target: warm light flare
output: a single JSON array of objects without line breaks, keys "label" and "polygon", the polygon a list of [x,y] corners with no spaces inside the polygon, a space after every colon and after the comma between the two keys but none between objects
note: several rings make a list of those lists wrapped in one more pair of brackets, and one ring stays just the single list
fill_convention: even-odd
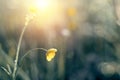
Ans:
[{"label": "warm light flare", "polygon": [[40,9],[45,9],[49,7],[51,3],[49,0],[37,0],[36,3],[37,1],[36,6]]},{"label": "warm light flare", "polygon": [[30,2],[28,6],[28,10],[29,10],[28,14],[35,14],[33,15],[38,16],[34,18],[35,24],[39,25],[40,29],[42,25],[43,26],[47,26],[45,25],[49,26],[47,25],[52,26],[50,25],[57,23],[55,22],[61,23],[63,21],[64,17],[63,16],[63,11],[65,10],[62,9],[62,5],[60,1],[54,0],[35,0],[31,2]]},{"label": "warm light flare", "polygon": [[48,0],[36,0],[29,5],[29,10],[31,13],[35,13],[39,12],[43,11],[41,12],[47,11],[52,7],[53,7],[55,2],[51,0],[52,1]]}]

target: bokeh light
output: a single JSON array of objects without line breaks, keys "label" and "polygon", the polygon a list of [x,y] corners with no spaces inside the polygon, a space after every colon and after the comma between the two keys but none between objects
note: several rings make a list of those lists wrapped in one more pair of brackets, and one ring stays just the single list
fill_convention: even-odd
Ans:
[{"label": "bokeh light", "polygon": [[116,73],[116,67],[115,63],[111,62],[106,63],[108,62],[104,62],[99,65],[99,66],[102,73],[106,76],[110,76]]}]

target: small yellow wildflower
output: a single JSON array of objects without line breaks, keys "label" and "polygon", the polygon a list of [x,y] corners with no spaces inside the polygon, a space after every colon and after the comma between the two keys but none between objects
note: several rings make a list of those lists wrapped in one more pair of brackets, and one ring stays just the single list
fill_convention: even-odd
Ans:
[{"label": "small yellow wildflower", "polygon": [[68,24],[68,28],[72,31],[76,29],[76,23],[75,22],[71,22]]},{"label": "small yellow wildflower", "polygon": [[75,8],[69,8],[67,11],[68,16],[72,17],[76,15],[77,12]]},{"label": "small yellow wildflower", "polygon": [[38,10],[38,8],[36,6],[32,5],[29,7],[29,12],[33,14],[36,14]]},{"label": "small yellow wildflower", "polygon": [[47,61],[50,61],[54,58],[57,51],[57,49],[53,48],[49,49],[48,48],[46,55],[46,57]]}]

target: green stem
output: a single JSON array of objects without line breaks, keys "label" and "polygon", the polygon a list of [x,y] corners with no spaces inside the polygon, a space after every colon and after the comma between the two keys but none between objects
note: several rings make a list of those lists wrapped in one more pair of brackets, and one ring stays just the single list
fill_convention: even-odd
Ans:
[{"label": "green stem", "polygon": [[[27,24],[25,24],[25,25],[20,36],[17,48],[17,50],[16,54],[14,67],[12,76],[13,80],[15,80],[17,70],[18,66],[18,61],[20,48],[23,36],[25,31],[27,27]],[[28,23],[28,22],[27,21],[27,23]]]},{"label": "green stem", "polygon": [[12,76],[12,79],[15,80],[16,76],[16,74],[18,67],[18,62],[20,49],[23,36],[28,24],[31,19],[34,19],[32,18],[36,15],[31,14],[33,15],[27,15],[26,17],[26,21],[20,36],[18,44],[17,49],[15,60],[14,65]]},{"label": "green stem", "polygon": [[47,49],[41,48],[35,48],[33,49],[32,49],[26,52],[22,58],[21,58],[20,62],[20,66],[21,66],[24,59],[29,53],[35,50],[42,50],[47,52]]}]

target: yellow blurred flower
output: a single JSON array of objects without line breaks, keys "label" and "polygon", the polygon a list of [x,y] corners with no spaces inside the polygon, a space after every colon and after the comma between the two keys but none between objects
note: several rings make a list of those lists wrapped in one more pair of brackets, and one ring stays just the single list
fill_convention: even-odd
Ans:
[{"label": "yellow blurred flower", "polygon": [[48,48],[46,55],[46,57],[47,61],[50,61],[54,58],[57,51],[57,49],[53,48],[49,49]]},{"label": "yellow blurred flower", "polygon": [[75,22],[72,22],[68,23],[68,26],[69,30],[75,30],[76,28],[76,23]]},{"label": "yellow blurred flower", "polygon": [[72,16],[71,17],[76,15],[77,12],[75,8],[69,8],[67,11],[68,16]]},{"label": "yellow blurred flower", "polygon": [[32,5],[29,7],[29,12],[33,14],[36,14],[38,10],[38,8],[36,6]]}]

